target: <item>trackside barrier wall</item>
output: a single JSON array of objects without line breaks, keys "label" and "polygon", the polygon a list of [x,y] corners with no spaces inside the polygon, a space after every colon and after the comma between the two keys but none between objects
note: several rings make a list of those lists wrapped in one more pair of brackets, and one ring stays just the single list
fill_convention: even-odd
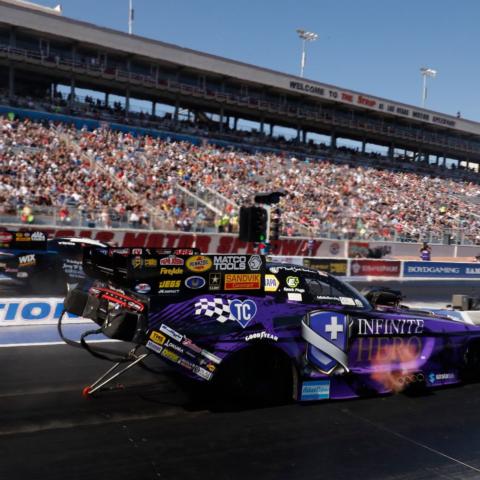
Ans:
[{"label": "trackside barrier wall", "polygon": [[[4,228],[14,230],[22,229],[36,231],[40,230],[51,236],[59,237],[64,236],[71,236],[95,239],[100,241],[111,242],[118,246],[133,247],[167,248],[190,247],[197,247],[204,253],[259,253],[254,249],[253,244],[240,241],[237,234],[219,233],[198,233],[171,231],[156,231],[115,229],[83,228],[64,226],[64,227],[41,225],[26,227],[21,227],[17,224],[1,224]],[[316,238],[313,250],[310,254],[305,251],[305,244],[308,239],[304,237],[282,237],[276,244],[273,254],[285,257],[307,256],[323,258],[336,258],[340,260],[357,256],[367,257],[369,252],[383,252],[382,256],[419,258],[420,243],[386,242],[375,241],[365,242]],[[480,253],[480,246],[440,245],[432,245],[432,257],[467,257],[471,259]]]}]

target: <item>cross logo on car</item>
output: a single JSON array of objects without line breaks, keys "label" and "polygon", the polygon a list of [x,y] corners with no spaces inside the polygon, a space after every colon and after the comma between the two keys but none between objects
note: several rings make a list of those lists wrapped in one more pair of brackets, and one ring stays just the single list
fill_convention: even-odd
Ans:
[{"label": "cross logo on car", "polygon": [[340,325],[337,323],[338,319],[336,316],[332,316],[334,317],[331,317],[331,323],[327,324],[325,327],[325,331],[330,333],[331,339],[332,340],[337,340],[339,332],[343,332],[344,328],[343,325]]}]

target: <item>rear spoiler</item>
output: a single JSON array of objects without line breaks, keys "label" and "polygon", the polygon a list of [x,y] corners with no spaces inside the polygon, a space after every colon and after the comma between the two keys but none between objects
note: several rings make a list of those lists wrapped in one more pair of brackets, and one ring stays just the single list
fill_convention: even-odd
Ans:
[{"label": "rear spoiler", "polygon": [[246,292],[250,294],[263,293],[266,269],[266,257],[259,255],[214,255],[200,254],[197,249],[182,249],[110,248],[89,247],[84,250],[83,267],[86,274],[90,277],[141,293],[153,295],[171,295],[207,293],[233,293]]},{"label": "rear spoiler", "polygon": [[157,249],[143,248],[112,248],[90,247],[83,250],[83,267],[86,274],[90,277],[105,281],[112,280],[124,284],[129,284],[131,280],[139,280],[143,277],[142,273],[153,273],[148,265],[159,265],[159,259],[172,256],[181,257],[196,255],[200,255],[200,250],[196,248],[161,248]]}]

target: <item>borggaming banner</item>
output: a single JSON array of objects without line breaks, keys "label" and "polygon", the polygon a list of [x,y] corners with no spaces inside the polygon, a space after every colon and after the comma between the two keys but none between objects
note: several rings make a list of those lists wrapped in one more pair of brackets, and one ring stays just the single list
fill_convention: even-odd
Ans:
[{"label": "borggaming banner", "polygon": [[456,278],[471,279],[480,278],[480,264],[470,263],[448,262],[428,262],[406,261],[403,265],[403,277],[410,277],[433,278]]}]

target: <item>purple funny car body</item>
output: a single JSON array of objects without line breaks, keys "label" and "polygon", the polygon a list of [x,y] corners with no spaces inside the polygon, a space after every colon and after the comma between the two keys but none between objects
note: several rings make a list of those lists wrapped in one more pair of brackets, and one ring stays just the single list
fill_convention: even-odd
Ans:
[{"label": "purple funny car body", "polygon": [[[258,255],[166,255],[144,252],[140,255],[123,254],[120,262],[111,262],[112,254],[103,252],[100,256],[89,255],[84,263],[87,273],[101,280],[90,289],[86,305],[97,305],[85,315],[96,321],[107,335],[143,345],[148,353],[157,355],[185,375],[200,382],[226,382],[230,391],[247,397],[251,394],[289,396],[302,401],[351,398],[393,392],[413,388],[426,388],[458,383],[478,367],[480,327],[422,311],[415,311],[404,308],[374,308],[352,287],[325,273],[294,265],[266,264],[265,258]],[[137,286],[153,294],[140,296]]]}]

